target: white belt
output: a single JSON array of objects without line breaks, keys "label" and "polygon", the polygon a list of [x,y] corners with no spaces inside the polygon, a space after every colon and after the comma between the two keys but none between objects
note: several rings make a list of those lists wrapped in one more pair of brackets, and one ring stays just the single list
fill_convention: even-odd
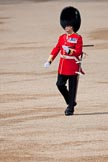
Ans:
[{"label": "white belt", "polygon": [[72,56],[62,55],[61,53],[60,57],[66,59],[73,59],[77,62],[75,63],[79,63],[82,62],[75,57],[76,56]]}]

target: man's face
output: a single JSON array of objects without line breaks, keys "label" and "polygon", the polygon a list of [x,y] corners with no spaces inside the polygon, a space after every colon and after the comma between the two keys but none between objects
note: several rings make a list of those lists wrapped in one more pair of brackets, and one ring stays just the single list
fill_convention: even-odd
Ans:
[{"label": "man's face", "polygon": [[72,26],[67,26],[66,25],[65,30],[67,33],[72,33],[73,31],[73,30]]}]

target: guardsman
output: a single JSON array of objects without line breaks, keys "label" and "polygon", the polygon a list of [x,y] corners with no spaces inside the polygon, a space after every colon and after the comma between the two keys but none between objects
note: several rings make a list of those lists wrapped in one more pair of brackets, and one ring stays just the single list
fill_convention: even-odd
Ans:
[{"label": "guardsman", "polygon": [[63,96],[66,102],[67,106],[65,112],[65,114],[66,116],[75,114],[74,113],[74,108],[76,105],[76,101],[77,83],[79,73],[80,65],[80,58],[82,54],[82,50],[83,44],[82,37],[76,32],[79,30],[81,23],[81,17],[79,12],[78,9],[75,8],[71,6],[67,6],[69,7],[65,7],[61,12],[60,17],[60,23],[63,28],[65,32],[65,33],[60,36],[59,37],[58,41],[54,48],[52,50],[48,58],[47,62],[45,62],[44,67],[48,68],[54,60],[56,56],[60,53],[60,58],[58,70],[58,75],[56,84],[58,88],[58,89]]}]

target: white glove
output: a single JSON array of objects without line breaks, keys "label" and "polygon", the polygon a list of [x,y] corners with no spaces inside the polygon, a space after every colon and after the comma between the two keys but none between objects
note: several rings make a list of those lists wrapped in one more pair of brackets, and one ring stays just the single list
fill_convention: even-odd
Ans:
[{"label": "white glove", "polygon": [[45,62],[44,65],[45,68],[49,68],[50,64],[49,62]]},{"label": "white glove", "polygon": [[70,50],[68,46],[62,45],[62,48],[67,52],[65,53],[69,53]]}]

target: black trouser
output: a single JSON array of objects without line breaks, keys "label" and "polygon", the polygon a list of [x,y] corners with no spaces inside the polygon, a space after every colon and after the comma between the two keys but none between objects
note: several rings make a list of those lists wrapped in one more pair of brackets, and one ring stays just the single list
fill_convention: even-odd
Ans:
[{"label": "black trouser", "polygon": [[[74,111],[74,107],[76,104],[76,100],[75,102],[76,98],[77,85],[78,79],[78,75],[72,75],[66,76],[68,75],[62,75],[58,74],[57,82],[56,84],[59,90],[63,96],[65,100],[68,105],[68,107],[70,110],[71,111],[75,112]],[[67,88],[66,84],[68,80],[68,86]]]}]

